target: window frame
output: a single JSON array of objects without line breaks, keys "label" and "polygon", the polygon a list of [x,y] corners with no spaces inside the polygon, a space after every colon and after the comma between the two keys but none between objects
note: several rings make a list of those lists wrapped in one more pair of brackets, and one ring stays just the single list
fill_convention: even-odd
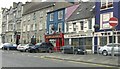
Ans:
[{"label": "window frame", "polygon": [[63,19],[63,10],[59,10],[61,11],[58,11],[58,19]]}]

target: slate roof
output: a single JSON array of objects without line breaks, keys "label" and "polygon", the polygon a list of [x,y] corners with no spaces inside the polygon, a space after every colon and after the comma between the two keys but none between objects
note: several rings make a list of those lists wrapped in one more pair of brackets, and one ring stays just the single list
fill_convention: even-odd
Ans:
[{"label": "slate roof", "polygon": [[[72,21],[82,19],[93,17],[95,16],[93,5],[94,7],[95,5],[95,3],[93,2],[83,2],[81,3],[80,3],[79,7],[75,10],[71,16],[65,21],[69,22],[67,21]],[[92,11],[89,10],[93,9]],[[79,14],[76,13],[80,12],[79,13]]]},{"label": "slate roof", "polygon": [[22,14],[25,15],[33,12],[47,7],[50,6],[54,5],[54,2],[34,2],[30,3],[32,5],[27,9],[29,10],[27,10]]}]

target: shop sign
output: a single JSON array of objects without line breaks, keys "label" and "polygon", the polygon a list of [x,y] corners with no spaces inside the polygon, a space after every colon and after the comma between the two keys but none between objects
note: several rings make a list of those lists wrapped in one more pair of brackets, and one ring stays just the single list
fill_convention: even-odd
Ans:
[{"label": "shop sign", "polygon": [[86,36],[86,34],[67,34],[69,35],[65,35],[65,38],[77,37]]},{"label": "shop sign", "polygon": [[46,36],[46,38],[60,38],[62,36],[58,35],[48,35],[50,36]]}]

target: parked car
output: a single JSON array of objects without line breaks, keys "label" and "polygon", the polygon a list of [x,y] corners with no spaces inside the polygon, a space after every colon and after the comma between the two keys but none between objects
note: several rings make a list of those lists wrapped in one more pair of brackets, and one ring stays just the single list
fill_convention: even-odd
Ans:
[{"label": "parked car", "polygon": [[3,50],[17,50],[17,45],[15,44],[8,43],[4,43],[2,49]]},{"label": "parked car", "polygon": [[29,47],[34,46],[33,44],[20,44],[17,46],[17,50],[21,52],[24,52],[22,51],[27,52]]},{"label": "parked car", "polygon": [[87,54],[87,52],[84,47],[80,46],[76,46],[75,48],[75,46],[67,45],[66,46],[62,46],[60,49],[60,50],[62,53],[75,54]]},{"label": "parked car", "polygon": [[112,48],[114,45],[114,54],[118,54],[119,56],[120,52],[120,44],[118,43],[110,43],[104,46],[100,46],[98,52],[99,50],[99,53],[105,56],[113,54],[112,53]]},{"label": "parked car", "polygon": [[51,52],[49,53],[53,52],[53,50],[54,46],[50,43],[48,42],[44,42],[42,43],[38,43],[34,46],[30,48],[29,47],[29,51],[30,53],[35,52],[33,53],[42,52]]}]

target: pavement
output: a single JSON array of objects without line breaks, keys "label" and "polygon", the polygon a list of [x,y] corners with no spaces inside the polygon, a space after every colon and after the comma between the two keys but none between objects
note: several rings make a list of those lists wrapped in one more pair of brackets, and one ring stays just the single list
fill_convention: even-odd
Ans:
[{"label": "pavement", "polygon": [[120,62],[118,62],[120,58],[120,56],[113,56],[115,57],[109,56],[105,56],[98,54],[90,54],[82,55],[68,54],[57,53],[59,52],[55,53],[49,53],[41,54],[41,57],[46,58],[54,59],[68,61],[80,62],[89,63],[96,64],[107,65],[111,66],[120,67]]}]

